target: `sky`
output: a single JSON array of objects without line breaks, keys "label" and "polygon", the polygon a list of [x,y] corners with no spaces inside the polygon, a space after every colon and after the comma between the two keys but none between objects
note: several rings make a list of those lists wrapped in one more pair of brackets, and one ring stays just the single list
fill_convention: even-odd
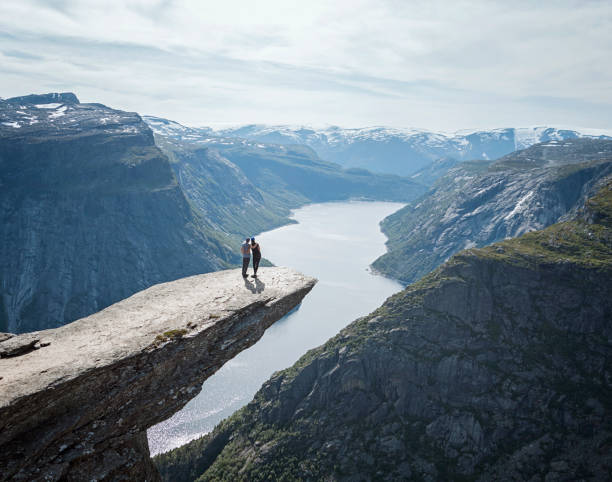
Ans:
[{"label": "sky", "polygon": [[612,0],[507,1],[315,0],[245,1],[223,0],[4,0],[0,1],[0,97],[5,98],[32,93],[72,91],[84,102],[99,102],[115,108],[168,118],[192,126],[221,126],[256,123],[354,127],[374,126],[413,127],[444,131],[477,128],[547,125],[579,128],[612,129]]}]

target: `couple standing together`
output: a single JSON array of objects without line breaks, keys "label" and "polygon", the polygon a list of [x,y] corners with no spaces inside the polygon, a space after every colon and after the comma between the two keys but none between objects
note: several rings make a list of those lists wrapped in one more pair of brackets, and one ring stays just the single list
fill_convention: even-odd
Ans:
[{"label": "couple standing together", "polygon": [[253,254],[253,265],[254,273],[251,277],[256,278],[257,276],[257,272],[261,258],[261,253],[259,244],[255,242],[255,237],[245,239],[241,246],[241,251],[243,260],[242,269],[242,274],[243,278],[247,278],[247,270],[249,265],[251,254]]}]

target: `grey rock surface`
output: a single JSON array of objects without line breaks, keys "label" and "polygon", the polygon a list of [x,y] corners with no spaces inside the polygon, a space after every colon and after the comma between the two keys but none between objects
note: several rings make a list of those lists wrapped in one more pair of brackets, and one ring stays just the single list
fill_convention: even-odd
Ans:
[{"label": "grey rock surface", "polygon": [[23,354],[34,349],[35,345],[40,342],[40,337],[36,334],[27,334],[22,336],[12,337],[5,337],[0,336],[0,358],[6,358]]},{"label": "grey rock surface", "polygon": [[259,279],[243,280],[238,269],[195,276],[153,286],[99,312],[58,328],[13,337],[0,343],[0,348],[9,343],[18,344],[23,340],[41,339],[40,347],[20,355],[0,360],[0,480],[157,480],[160,476],[150,462],[146,437],[147,428],[168,418],[199,392],[203,381],[239,352],[257,341],[268,327],[298,305],[316,281],[287,268],[260,268]]}]

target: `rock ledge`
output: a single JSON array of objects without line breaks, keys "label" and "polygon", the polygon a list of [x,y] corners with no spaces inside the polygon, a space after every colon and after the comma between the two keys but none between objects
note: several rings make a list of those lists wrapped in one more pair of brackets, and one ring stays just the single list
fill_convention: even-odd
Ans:
[{"label": "rock ledge", "polygon": [[268,327],[297,306],[317,281],[286,268],[261,268],[259,280],[243,280],[238,269],[195,276],[157,285],[136,294],[97,313],[59,328],[12,337],[0,343],[18,344],[21,337],[40,340],[29,352],[0,359],[0,480],[93,480],[159,480],[159,474],[150,462],[146,434],[147,428],[166,419],[181,408],[200,391],[202,382],[238,353],[257,341]]}]

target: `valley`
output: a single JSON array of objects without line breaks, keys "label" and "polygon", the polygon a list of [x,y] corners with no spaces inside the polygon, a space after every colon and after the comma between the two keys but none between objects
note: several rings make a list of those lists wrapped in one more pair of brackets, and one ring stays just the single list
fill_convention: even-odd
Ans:
[{"label": "valley", "polygon": [[[185,283],[185,277],[216,272],[223,278],[240,262],[239,240],[257,233],[268,263],[290,266],[318,279],[302,278],[299,299],[312,289],[298,308],[293,295],[282,311],[291,313],[269,329],[267,315],[258,315],[257,342],[248,335],[236,350],[194,378],[190,393],[161,414],[152,410],[132,428],[137,438],[123,434],[121,413],[137,419],[122,378],[123,352],[117,352],[111,383],[127,402],[96,422],[94,402],[83,396],[83,416],[73,423],[62,415],[73,402],[64,397],[56,408],[66,432],[54,432],[44,454],[48,474],[99,473],[102,480],[117,480],[129,473],[118,461],[105,473],[96,456],[117,449],[127,461],[137,447],[135,463],[153,480],[164,480],[351,479],[491,480],[508,475],[517,479],[603,478],[612,461],[609,448],[610,350],[610,180],[612,176],[612,140],[605,136],[552,128],[502,129],[453,134],[383,128],[353,129],[249,125],[235,128],[188,127],[173,121],[79,101],[75,94],[64,92],[0,99],[0,332],[0,364],[36,370],[30,363],[49,345],[65,343],[52,329],[68,334],[100,316],[164,282]],[[195,310],[171,322],[188,323],[179,336],[133,331],[153,343],[143,345],[144,358],[180,353],[197,323],[215,316]],[[21,412],[4,407],[20,428],[15,438],[34,461],[37,447],[26,436],[39,396],[34,389],[25,399],[6,399]],[[159,383],[161,402],[176,395],[171,380],[181,371],[168,361],[168,371],[150,386],[149,370],[129,368],[152,394]],[[229,283],[245,297],[244,320],[254,320],[247,297],[258,295],[267,308],[265,270],[257,283]],[[180,355],[185,368],[234,340],[223,332],[207,351]],[[3,462],[13,473],[37,470],[8,452]],[[97,437],[86,450],[77,439],[92,425]],[[18,368],[7,381],[0,374],[0,389],[20,378]],[[234,294],[223,300],[231,321]],[[66,433],[71,449],[62,456]],[[208,297],[221,287],[207,285]],[[108,442],[120,431],[122,441]]]},{"label": "valley", "polygon": [[367,479],[467,480],[529,479],[563,480],[569,478],[606,479],[612,458],[608,443],[611,432],[610,338],[612,305],[611,256],[612,184],[608,181],[571,220],[481,249],[472,248],[458,254],[418,282],[388,299],[379,309],[355,321],[322,346],[305,354],[295,365],[270,377],[247,406],[217,426],[211,433],[154,460],[166,480]]},{"label": "valley", "polygon": [[[167,451],[211,431],[218,423],[249,402],[260,387],[274,372],[291,366],[303,353],[322,344],[356,318],[368,314],[388,297],[403,288],[398,282],[371,273],[367,268],[374,259],[385,251],[385,238],[379,230],[379,223],[384,217],[400,208],[401,204],[377,202],[337,202],[308,205],[295,211],[292,216],[295,223],[256,236],[265,256],[277,265],[290,266],[318,279],[318,283],[295,311],[269,329],[259,342],[227,363],[203,385],[201,393],[173,417],[150,429],[148,435],[152,455]],[[266,282],[265,275],[260,275],[261,282]]]},{"label": "valley", "polygon": [[500,1],[206,2],[191,0],[4,0],[0,6],[0,482],[612,482],[612,1],[507,2]]},{"label": "valley", "polygon": [[57,93],[0,100],[0,238],[0,281],[4,289],[0,301],[0,331],[19,333],[58,326],[88,315],[153,284],[238,265],[239,261],[238,243],[242,237],[288,223],[290,210],[308,203],[356,198],[407,203],[425,191],[425,187],[399,176],[373,174],[364,170],[354,172],[322,160],[310,148],[242,144],[202,146],[200,137],[190,142],[157,137],[138,114],[112,109],[100,104],[81,104],[73,93]]}]

